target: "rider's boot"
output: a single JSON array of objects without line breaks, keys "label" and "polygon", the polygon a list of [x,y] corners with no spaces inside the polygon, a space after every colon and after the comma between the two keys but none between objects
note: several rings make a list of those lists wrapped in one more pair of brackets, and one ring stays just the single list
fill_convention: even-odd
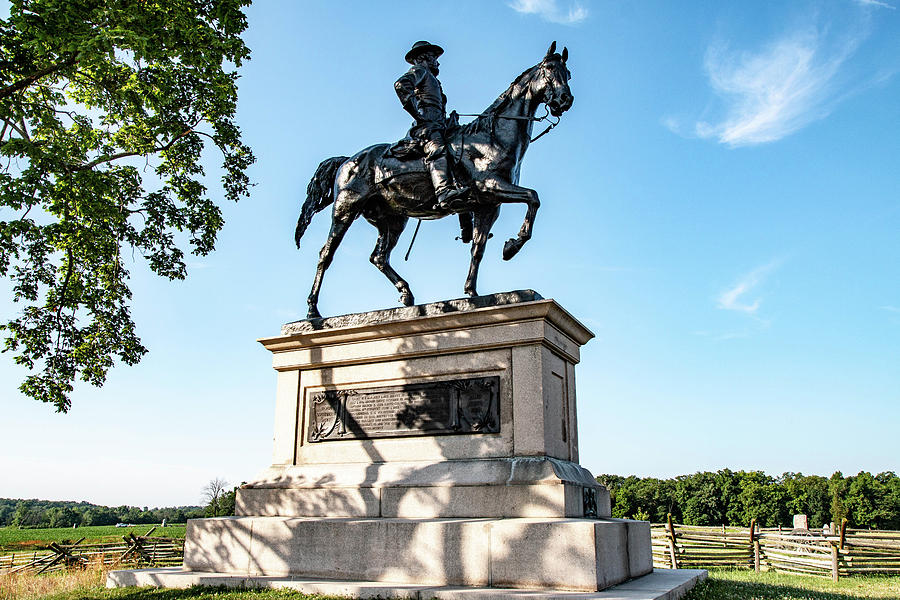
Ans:
[{"label": "rider's boot", "polygon": [[436,207],[445,210],[451,210],[466,207],[465,198],[469,192],[469,187],[455,187],[452,183],[450,178],[448,162],[446,156],[440,155],[430,160],[426,160],[425,163],[428,167],[436,195]]}]

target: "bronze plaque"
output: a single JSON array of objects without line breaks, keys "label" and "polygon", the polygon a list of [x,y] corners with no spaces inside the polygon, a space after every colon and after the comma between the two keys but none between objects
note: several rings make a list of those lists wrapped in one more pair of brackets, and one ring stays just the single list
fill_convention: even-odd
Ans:
[{"label": "bronze plaque", "polygon": [[348,439],[362,439],[411,436],[492,433],[499,433],[499,376],[490,376],[373,388],[328,390],[311,394],[309,400],[309,424],[307,441],[316,442]]}]

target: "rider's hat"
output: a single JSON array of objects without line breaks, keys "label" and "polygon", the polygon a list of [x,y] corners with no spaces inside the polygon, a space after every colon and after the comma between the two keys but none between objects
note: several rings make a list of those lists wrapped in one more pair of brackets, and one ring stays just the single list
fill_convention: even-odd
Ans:
[{"label": "rider's hat", "polygon": [[416,58],[423,53],[428,52],[433,52],[437,56],[443,55],[444,51],[440,46],[424,41],[416,41],[413,45],[410,51],[405,55],[405,59],[408,63],[413,64]]}]

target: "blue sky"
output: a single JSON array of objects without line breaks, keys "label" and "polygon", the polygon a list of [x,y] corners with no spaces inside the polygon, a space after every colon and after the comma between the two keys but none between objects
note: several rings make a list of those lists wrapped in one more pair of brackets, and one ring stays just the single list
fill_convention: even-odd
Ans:
[{"label": "blue sky", "polygon": [[[584,348],[577,374],[582,464],[594,472],[666,476],[723,468],[818,473],[899,470],[900,438],[900,15],[896,0],[813,2],[576,2],[545,0],[365,3],[264,1],[250,8],[247,40],[254,56],[242,71],[239,122],[257,157],[252,198],[226,207],[226,224],[214,255],[190,261],[188,281],[170,284],[149,274],[139,256],[133,268],[134,316],[149,354],[138,367],[114,369],[104,389],[78,386],[70,415],[60,415],[16,392],[22,373],[6,355],[0,357],[0,497],[36,497],[151,506],[196,503],[209,479],[248,480],[270,462],[275,377],[268,353],[254,341],[303,316],[317,254],[329,226],[327,212],[316,216],[298,252],[291,238],[307,184],[320,160],[402,137],[410,124],[392,89],[411,43],[423,38],[443,45],[441,78],[452,109],[478,113],[556,40],[569,49],[574,105],[556,129],[527,151],[520,181],[542,195],[533,238],[510,263],[500,260],[501,241],[517,232],[525,209],[505,206],[481,268],[480,293],[530,288],[555,299],[598,335]],[[414,228],[406,230],[393,259],[421,303],[461,296],[469,250],[457,241],[454,221],[424,222],[408,263],[401,261]],[[367,260],[377,236],[362,220],[351,228],[326,278],[320,302],[322,313],[335,314],[396,306],[396,290]],[[0,317],[18,309],[0,296]],[[215,180],[215,154],[209,153],[210,179]]]}]

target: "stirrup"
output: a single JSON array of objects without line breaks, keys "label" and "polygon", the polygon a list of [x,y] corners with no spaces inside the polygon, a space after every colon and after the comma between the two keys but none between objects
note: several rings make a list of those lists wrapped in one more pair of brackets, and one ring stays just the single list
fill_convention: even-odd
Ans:
[{"label": "stirrup", "polygon": [[452,188],[444,192],[438,196],[438,200],[436,206],[441,209],[451,209],[462,208],[466,206],[466,199],[470,191],[469,187],[464,187],[462,188]]}]

